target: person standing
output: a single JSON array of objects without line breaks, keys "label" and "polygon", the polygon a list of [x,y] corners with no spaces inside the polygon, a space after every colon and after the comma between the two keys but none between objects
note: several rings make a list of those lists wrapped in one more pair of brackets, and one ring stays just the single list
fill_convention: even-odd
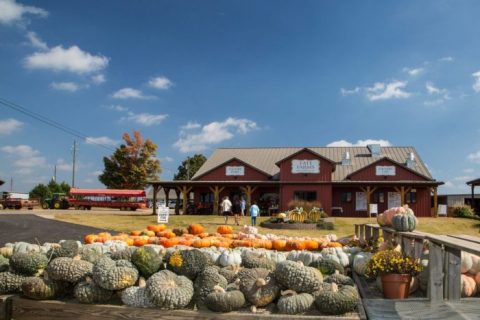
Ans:
[{"label": "person standing", "polygon": [[258,215],[260,210],[255,200],[252,205],[250,207],[249,211],[251,219],[251,224],[252,226],[256,226],[256,219]]},{"label": "person standing", "polygon": [[234,216],[235,224],[238,225],[239,225],[239,218],[241,214],[241,202],[238,198],[234,200],[234,203],[232,207],[232,211]]},{"label": "person standing", "polygon": [[244,198],[241,198],[240,204],[241,210],[241,216],[245,216],[246,202]]},{"label": "person standing", "polygon": [[228,218],[231,214],[232,208],[232,204],[229,199],[228,196],[225,196],[222,201],[220,205],[221,207],[222,213],[224,217],[224,223],[227,224],[228,224]]}]

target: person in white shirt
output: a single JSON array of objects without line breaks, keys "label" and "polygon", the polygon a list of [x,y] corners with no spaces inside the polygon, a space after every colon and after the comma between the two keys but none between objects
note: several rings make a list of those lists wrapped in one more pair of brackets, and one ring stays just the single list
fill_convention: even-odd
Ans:
[{"label": "person in white shirt", "polygon": [[223,199],[223,200],[220,205],[224,219],[225,224],[228,224],[228,217],[231,215],[232,211],[232,204],[227,195]]}]

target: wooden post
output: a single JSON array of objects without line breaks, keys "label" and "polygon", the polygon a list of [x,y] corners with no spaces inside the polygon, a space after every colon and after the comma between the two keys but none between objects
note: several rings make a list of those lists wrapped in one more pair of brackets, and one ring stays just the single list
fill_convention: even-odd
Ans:
[{"label": "wooden post", "polygon": [[367,213],[369,218],[371,218],[370,206],[371,200],[371,196],[373,193],[377,188],[378,187],[373,187],[367,186],[366,188],[360,187],[361,190],[365,193],[367,204]]},{"label": "wooden post", "polygon": [[437,187],[435,187],[433,188],[434,194],[434,217],[437,218],[438,216],[438,198]]},{"label": "wooden post", "polygon": [[474,211],[475,212],[476,212],[476,208],[474,204],[475,204],[475,196],[474,192],[475,186],[474,182],[472,182],[471,189],[471,207]]},{"label": "wooden post", "polygon": [[175,188],[176,197],[175,208],[175,214],[178,215],[180,210],[179,204],[180,192],[179,187]]},{"label": "wooden post", "polygon": [[362,225],[359,225],[360,230],[359,231],[360,235],[359,233],[359,240],[362,242],[366,241],[365,240],[365,224],[360,224]]},{"label": "wooden post", "polygon": [[251,197],[253,193],[257,188],[258,187],[252,187],[249,185],[248,185],[244,187],[240,187],[240,188],[246,195],[246,209],[251,206]]},{"label": "wooden post", "polygon": [[414,246],[414,257],[415,259],[420,258],[423,251],[423,240],[415,239]]},{"label": "wooden post", "polygon": [[373,227],[372,238],[375,243],[376,242],[378,241],[379,235],[379,228],[375,227],[374,229]]},{"label": "wooden post", "polygon": [[358,239],[360,235],[359,231],[359,227],[360,228],[358,224],[356,224],[354,225],[355,229],[355,235]]},{"label": "wooden post", "polygon": [[443,286],[443,254],[441,245],[438,244],[430,240],[429,247],[429,278],[427,291],[427,295],[431,302],[443,302],[444,297]]},{"label": "wooden post", "polygon": [[372,234],[372,227],[368,225],[365,225],[365,240],[367,243],[371,240]]},{"label": "wooden post", "polygon": [[225,187],[213,186],[215,187],[209,187],[210,191],[213,193],[214,197],[214,201],[213,214],[218,214],[219,202],[219,197],[220,193],[224,190]]},{"label": "wooden post", "polygon": [[183,213],[181,214],[186,214],[187,212],[188,199],[189,193],[192,189],[192,187],[188,187],[185,185],[181,187],[178,187],[179,190],[182,194],[183,205],[182,206]]},{"label": "wooden post", "polygon": [[160,186],[157,184],[153,184],[153,215],[156,215],[157,213],[157,195]]},{"label": "wooden post", "polygon": [[169,205],[169,196],[170,188],[168,188],[164,187],[163,190],[164,188],[165,196],[165,201],[167,208]]},{"label": "wooden post", "polygon": [[460,300],[461,296],[461,250],[456,249],[451,247],[446,247],[447,268],[446,273],[447,279],[446,283],[447,287],[446,294],[448,300]]}]

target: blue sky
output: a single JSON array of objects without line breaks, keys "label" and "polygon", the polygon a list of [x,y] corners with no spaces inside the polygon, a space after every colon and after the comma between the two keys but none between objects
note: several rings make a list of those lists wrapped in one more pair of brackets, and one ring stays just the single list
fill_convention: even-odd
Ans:
[{"label": "blue sky", "polygon": [[[217,147],[280,146],[309,146],[361,144],[373,139],[395,146],[414,145],[435,178],[447,182],[441,192],[465,192],[465,180],[480,176],[480,22],[477,18],[480,7],[479,1],[102,1],[52,1],[0,0],[0,98],[9,100],[82,133],[90,139],[79,139],[77,185],[81,187],[101,187],[96,175],[103,169],[102,157],[112,153],[97,143],[115,148],[125,131],[139,130],[158,145],[158,156],[162,161],[162,179],[170,179],[183,158],[196,152],[208,155]],[[58,180],[71,181],[71,147],[74,137],[0,105],[0,179],[8,181],[13,177],[15,191],[28,191],[37,182],[47,182],[53,174],[53,166],[57,164]]]}]

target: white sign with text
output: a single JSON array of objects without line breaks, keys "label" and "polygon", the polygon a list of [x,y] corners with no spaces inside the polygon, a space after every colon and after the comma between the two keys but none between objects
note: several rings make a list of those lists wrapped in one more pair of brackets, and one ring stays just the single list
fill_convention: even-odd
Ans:
[{"label": "white sign with text", "polygon": [[169,207],[165,206],[159,206],[157,210],[157,223],[168,223],[169,217]]},{"label": "white sign with text", "polygon": [[376,166],[376,175],[379,176],[395,176],[396,174],[395,166]]},{"label": "white sign with text", "polygon": [[292,160],[292,173],[319,173],[320,171],[320,164],[319,160]]},{"label": "white sign with text", "polygon": [[245,174],[245,170],[244,166],[227,166],[226,169],[226,175],[229,176],[244,176]]},{"label": "white sign with text", "polygon": [[395,207],[400,207],[402,204],[401,194],[398,192],[388,192],[388,207],[389,209]]},{"label": "white sign with text", "polygon": [[367,203],[366,196],[365,192],[356,192],[356,211],[366,211],[367,209]]}]

